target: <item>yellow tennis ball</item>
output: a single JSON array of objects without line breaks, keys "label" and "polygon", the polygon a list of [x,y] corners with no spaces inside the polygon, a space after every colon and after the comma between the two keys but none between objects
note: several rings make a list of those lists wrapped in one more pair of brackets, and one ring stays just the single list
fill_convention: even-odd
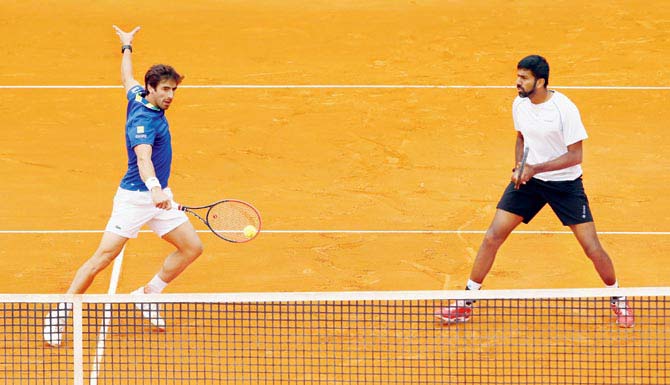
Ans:
[{"label": "yellow tennis ball", "polygon": [[257,234],[258,230],[252,225],[247,225],[243,230],[243,232],[244,236],[248,238],[252,238]]}]

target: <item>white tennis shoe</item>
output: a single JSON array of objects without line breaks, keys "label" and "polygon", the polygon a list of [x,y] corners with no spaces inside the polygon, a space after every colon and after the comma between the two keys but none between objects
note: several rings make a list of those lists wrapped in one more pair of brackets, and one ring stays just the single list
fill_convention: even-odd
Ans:
[{"label": "white tennis shoe", "polygon": [[[136,308],[141,311],[144,318],[149,320],[151,323],[158,331],[163,332],[166,330],[165,320],[161,317],[160,312],[160,308],[159,304],[153,303],[135,303]],[[147,295],[144,291],[144,287],[140,287],[140,288],[132,292],[131,294],[136,295]]]},{"label": "white tennis shoe", "polygon": [[63,340],[63,336],[69,313],[72,308],[72,305],[68,303],[59,303],[56,309],[49,312],[44,320],[43,337],[46,343],[51,346],[56,347],[60,346]]}]

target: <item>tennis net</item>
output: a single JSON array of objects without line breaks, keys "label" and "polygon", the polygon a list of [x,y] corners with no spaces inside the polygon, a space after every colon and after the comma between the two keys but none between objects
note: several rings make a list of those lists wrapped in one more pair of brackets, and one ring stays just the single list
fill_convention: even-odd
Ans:
[{"label": "tennis net", "polygon": [[[419,384],[668,384],[670,288],[631,288],[615,289],[495,290],[465,291],[274,293],[126,295],[0,295],[1,333],[0,384]],[[43,339],[44,319],[61,302],[71,307],[60,347],[47,346]],[[446,326],[435,317],[435,311],[456,300],[476,300],[470,321]],[[611,296],[624,296],[636,312],[636,325],[630,329],[617,327],[610,306]],[[135,306],[141,303],[158,305],[166,327],[162,333]]]}]

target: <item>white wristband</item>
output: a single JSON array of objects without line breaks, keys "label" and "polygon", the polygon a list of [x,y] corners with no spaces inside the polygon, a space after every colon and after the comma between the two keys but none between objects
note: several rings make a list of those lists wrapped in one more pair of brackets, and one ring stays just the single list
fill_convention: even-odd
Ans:
[{"label": "white wristband", "polygon": [[160,182],[157,177],[150,177],[145,181],[145,185],[150,192],[154,187],[158,187],[161,188],[161,186]]}]

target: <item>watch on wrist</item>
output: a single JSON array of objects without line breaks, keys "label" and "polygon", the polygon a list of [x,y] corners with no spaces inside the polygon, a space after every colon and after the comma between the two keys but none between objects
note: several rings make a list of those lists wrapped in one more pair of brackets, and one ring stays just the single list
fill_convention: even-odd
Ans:
[{"label": "watch on wrist", "polygon": [[121,52],[122,53],[124,53],[126,49],[130,50],[131,54],[132,52],[132,45],[122,45]]}]

